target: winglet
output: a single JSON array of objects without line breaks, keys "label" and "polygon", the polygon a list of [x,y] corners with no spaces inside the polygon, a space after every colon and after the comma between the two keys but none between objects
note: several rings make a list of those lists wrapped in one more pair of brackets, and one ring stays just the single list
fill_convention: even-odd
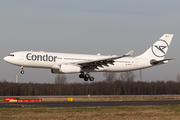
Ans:
[{"label": "winglet", "polygon": [[124,55],[127,56],[131,56],[133,54],[134,50],[132,50],[126,54]]}]

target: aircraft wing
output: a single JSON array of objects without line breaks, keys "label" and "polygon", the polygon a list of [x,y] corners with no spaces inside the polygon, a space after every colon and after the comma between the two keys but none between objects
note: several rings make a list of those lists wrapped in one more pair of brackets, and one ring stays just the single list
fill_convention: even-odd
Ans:
[{"label": "aircraft wing", "polygon": [[115,65],[113,64],[115,59],[117,59],[125,57],[132,55],[134,51],[132,49],[131,51],[124,55],[120,56],[112,57],[113,56],[106,58],[93,60],[91,61],[86,61],[76,62],[75,64],[81,67],[88,67],[92,69],[99,69],[96,67],[102,67],[103,69],[103,66],[110,66],[107,64]]}]

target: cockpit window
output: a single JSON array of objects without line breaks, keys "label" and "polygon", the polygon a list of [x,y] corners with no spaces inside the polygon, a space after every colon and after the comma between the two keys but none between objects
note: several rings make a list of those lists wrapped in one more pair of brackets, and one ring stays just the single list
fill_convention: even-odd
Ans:
[{"label": "cockpit window", "polygon": [[10,54],[7,56],[13,56],[14,58],[14,54]]}]

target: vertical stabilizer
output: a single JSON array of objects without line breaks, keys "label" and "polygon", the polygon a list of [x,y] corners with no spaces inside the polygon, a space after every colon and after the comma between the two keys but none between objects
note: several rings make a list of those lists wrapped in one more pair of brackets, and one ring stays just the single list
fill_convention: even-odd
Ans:
[{"label": "vertical stabilizer", "polygon": [[173,34],[164,34],[161,38],[152,45],[146,52],[139,56],[136,57],[141,58],[148,58],[158,60],[163,60],[168,50],[170,44],[173,37]]}]

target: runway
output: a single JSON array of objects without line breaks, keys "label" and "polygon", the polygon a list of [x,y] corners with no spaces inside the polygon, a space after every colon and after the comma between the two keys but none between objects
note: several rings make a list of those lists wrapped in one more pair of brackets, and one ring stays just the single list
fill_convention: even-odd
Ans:
[{"label": "runway", "polygon": [[0,103],[0,108],[23,108],[21,107],[28,108],[34,108],[49,107],[53,108],[58,107],[94,107],[111,106],[136,106],[153,105],[180,105],[180,100],[169,100],[167,101],[122,101],[100,102],[36,102],[38,103],[34,102],[20,103],[8,103],[10,102],[4,103]]}]

